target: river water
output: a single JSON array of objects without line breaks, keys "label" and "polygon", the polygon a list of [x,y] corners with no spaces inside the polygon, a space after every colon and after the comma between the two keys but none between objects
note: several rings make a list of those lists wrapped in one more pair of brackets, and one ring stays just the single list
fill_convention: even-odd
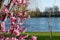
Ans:
[{"label": "river water", "polygon": [[[31,32],[48,32],[49,30],[48,26],[48,22],[49,18],[45,18],[44,16],[44,18],[42,17],[40,18],[33,18],[27,19],[24,25],[27,26],[25,25],[29,25],[28,30],[26,31]],[[51,17],[49,23],[50,21],[50,26],[53,32],[60,32],[60,17],[56,17],[55,19],[55,17]],[[6,22],[6,29],[10,28],[9,27],[9,18]]]}]

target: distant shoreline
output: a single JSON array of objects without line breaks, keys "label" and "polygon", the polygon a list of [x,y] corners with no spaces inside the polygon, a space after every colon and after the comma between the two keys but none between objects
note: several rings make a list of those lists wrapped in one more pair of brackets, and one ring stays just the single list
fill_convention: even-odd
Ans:
[{"label": "distant shoreline", "polygon": [[[50,16],[44,15],[46,16],[36,16],[38,17],[32,16],[32,18],[37,18],[44,17],[48,17]],[[52,16],[52,14],[50,17],[60,17],[60,15],[56,15]]]}]

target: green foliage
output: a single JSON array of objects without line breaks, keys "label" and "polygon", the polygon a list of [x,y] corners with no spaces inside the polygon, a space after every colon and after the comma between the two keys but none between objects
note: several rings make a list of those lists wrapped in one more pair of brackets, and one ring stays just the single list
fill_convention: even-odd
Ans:
[{"label": "green foliage", "polygon": [[[37,37],[37,40],[50,40],[50,33],[48,32],[28,32],[24,33],[20,33],[22,34],[20,36],[28,34],[29,36],[30,37],[26,38],[26,40],[30,39],[33,35]],[[53,32],[53,40],[60,40],[60,32]],[[12,34],[12,35],[9,33],[4,33],[3,35],[6,37],[12,37],[10,36],[16,37],[16,36]],[[18,35],[17,39],[19,37]],[[2,34],[1,32],[0,34]]]},{"label": "green foliage", "polygon": [[27,8],[23,5],[20,5],[19,8],[19,12],[24,12],[26,9]]},{"label": "green foliage", "polygon": [[30,11],[30,13],[28,13],[32,16],[30,17],[40,17],[41,13],[41,12],[38,7],[37,9],[36,7],[35,11]]}]

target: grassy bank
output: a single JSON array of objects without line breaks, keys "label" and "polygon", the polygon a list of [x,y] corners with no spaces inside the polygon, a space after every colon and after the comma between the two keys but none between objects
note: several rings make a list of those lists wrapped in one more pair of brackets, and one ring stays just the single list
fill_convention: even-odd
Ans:
[{"label": "grassy bank", "polygon": [[[22,35],[28,34],[29,36],[29,38],[28,39],[32,37],[30,36],[34,36],[33,35],[37,37],[37,40],[50,40],[50,33],[48,32],[25,32],[27,33],[23,33],[20,35],[24,34]],[[60,32],[53,32],[53,40],[60,40]],[[11,36],[15,37],[16,36],[9,34],[11,33],[5,33],[4,36],[7,37],[11,37]],[[19,37],[18,35],[17,39]],[[1,33],[0,32],[0,34],[1,34]]]},{"label": "grassy bank", "polygon": [[[34,35],[38,37],[36,38],[39,40],[50,40],[50,33],[48,32],[27,32],[30,36]],[[60,40],[60,32],[53,32],[53,40]]]}]

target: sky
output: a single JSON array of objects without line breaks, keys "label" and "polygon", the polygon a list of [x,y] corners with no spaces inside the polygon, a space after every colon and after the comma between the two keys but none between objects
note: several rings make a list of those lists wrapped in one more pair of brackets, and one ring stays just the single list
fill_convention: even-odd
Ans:
[{"label": "sky", "polygon": [[[60,0],[30,0],[30,2],[29,9],[32,10],[33,10],[37,7],[41,10],[39,11],[44,11],[45,8],[48,7],[58,6],[60,9]],[[7,3],[7,0],[5,0],[5,3]]]}]

